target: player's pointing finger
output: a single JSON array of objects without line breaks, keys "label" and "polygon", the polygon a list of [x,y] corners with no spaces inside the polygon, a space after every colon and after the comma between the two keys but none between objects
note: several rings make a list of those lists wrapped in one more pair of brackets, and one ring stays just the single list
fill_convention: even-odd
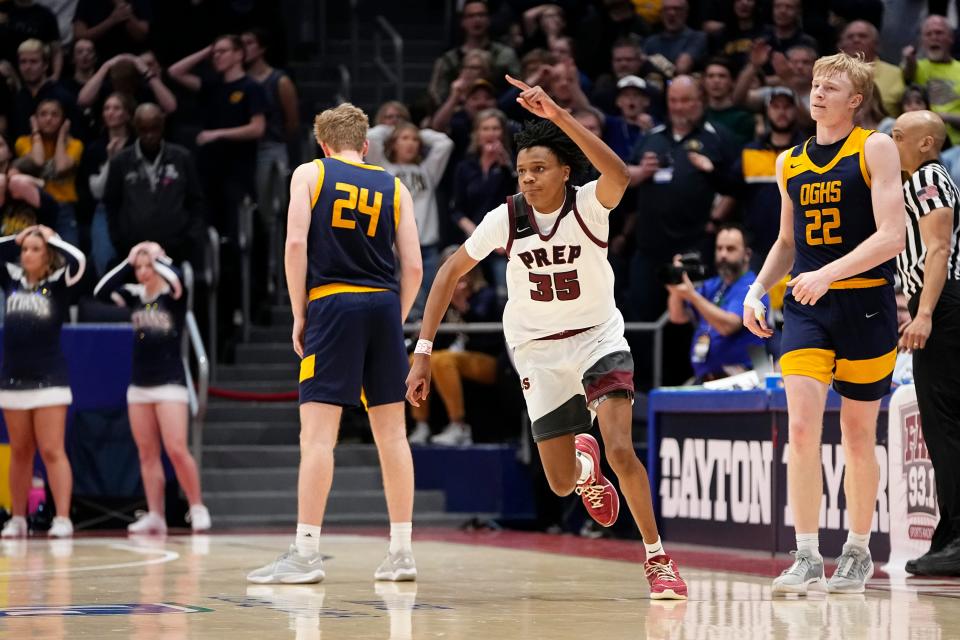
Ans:
[{"label": "player's pointing finger", "polygon": [[514,78],[508,74],[506,74],[505,77],[508,82],[512,85],[518,88],[522,91],[527,91],[532,88],[524,82],[518,79]]}]

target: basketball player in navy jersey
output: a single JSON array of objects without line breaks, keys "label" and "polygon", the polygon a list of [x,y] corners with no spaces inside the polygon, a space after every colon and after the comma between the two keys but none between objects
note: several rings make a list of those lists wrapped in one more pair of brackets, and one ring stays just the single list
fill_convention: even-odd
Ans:
[{"label": "basketball player in navy jersey", "polygon": [[[868,545],[879,484],[879,469],[875,455],[877,417],[881,398],[890,391],[898,339],[893,260],[905,246],[904,204],[898,152],[890,137],[854,126],[853,117],[873,85],[872,68],[861,59],[841,53],[819,59],[814,66],[810,112],[817,125],[816,136],[780,155],[776,166],[782,201],[780,233],[744,303],[744,324],[757,336],[770,337],[760,297],[789,272],[793,274],[784,303],[784,328],[781,363],[789,412],[788,495],[796,533],[797,550],[794,564],[773,581],[774,594],[805,594],[810,590],[861,594],[874,569]],[[844,487],[850,528],[834,575],[826,582],[818,535],[822,495],[821,440],[823,413],[829,384],[842,396],[840,421],[846,465]]]},{"label": "basketball player in navy jersey", "polygon": [[[347,103],[317,115],[314,125],[315,136],[326,157],[298,167],[292,178],[285,257],[286,276],[293,313],[293,347],[300,359],[301,458],[298,487],[298,521],[295,545],[274,561],[246,576],[253,583],[313,583],[324,579],[319,536],[333,474],[333,453],[343,406],[365,404],[379,454],[391,528],[389,553],[374,575],[377,580],[415,580],[416,572],[411,546],[413,495],[413,463],[407,439],[403,401],[408,364],[402,328],[421,284],[422,268],[412,197],[399,180],[379,167],[363,163],[369,121],[363,111]],[[395,251],[400,261],[400,276],[397,280]]]}]

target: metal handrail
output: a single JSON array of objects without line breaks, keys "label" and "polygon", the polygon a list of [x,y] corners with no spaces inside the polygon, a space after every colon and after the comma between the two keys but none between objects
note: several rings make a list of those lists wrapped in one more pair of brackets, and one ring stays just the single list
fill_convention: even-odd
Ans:
[{"label": "metal handrail", "polygon": [[242,318],[241,333],[243,342],[249,341],[251,314],[251,269],[253,234],[253,218],[256,205],[249,196],[245,196],[238,213],[239,217],[238,224],[238,243],[241,261],[241,310]]},{"label": "metal handrail", "polygon": [[[624,329],[626,333],[653,333],[653,387],[659,387],[662,381],[662,369],[663,331],[669,320],[669,314],[665,311],[655,322],[624,322]],[[502,333],[504,324],[496,322],[456,323],[450,322],[441,324],[437,329],[437,333],[449,334],[454,333]],[[405,334],[415,334],[419,332],[421,324],[417,322],[405,324],[403,328]]]},{"label": "metal handrail", "polygon": [[[395,94],[390,98],[403,102],[403,38],[383,15],[376,15],[375,22],[378,28],[374,32],[374,48],[373,63],[386,78],[388,82],[392,82],[395,86]],[[382,46],[381,42],[382,36],[381,32],[385,33],[392,43],[395,56],[395,69],[391,69],[384,59],[381,53]],[[378,103],[382,103],[382,83],[378,83],[377,87]]]},{"label": "metal handrail", "polygon": [[[218,290],[220,278],[220,237],[215,228],[210,226],[207,235],[208,245],[206,254],[205,279],[208,285],[207,300],[207,312],[209,351],[209,360],[213,363],[217,363],[217,355],[218,333],[217,326]],[[216,367],[212,367],[211,379],[216,379]]]},{"label": "metal handrail", "polygon": [[[199,470],[202,460],[202,444],[203,426],[208,404],[210,373],[210,364],[193,310],[195,279],[193,269],[189,262],[185,262],[182,266],[184,278],[184,284],[187,294],[187,310],[185,320],[186,333],[183,338],[182,359],[187,384],[189,408],[192,420],[191,448]],[[195,356],[197,364],[197,383],[195,387],[190,366],[190,354]]]},{"label": "metal handrail", "polygon": [[345,64],[339,64],[337,67],[340,77],[340,83],[335,100],[338,103],[350,102],[352,91],[352,77],[350,71]]}]

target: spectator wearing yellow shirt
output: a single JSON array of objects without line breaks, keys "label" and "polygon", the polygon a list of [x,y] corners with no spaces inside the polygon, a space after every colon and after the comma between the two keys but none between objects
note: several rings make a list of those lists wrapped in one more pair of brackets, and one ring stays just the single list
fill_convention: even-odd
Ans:
[{"label": "spectator wearing yellow shirt", "polygon": [[76,173],[83,151],[82,143],[69,135],[70,121],[65,118],[63,105],[57,100],[43,100],[38,104],[35,114],[30,118],[31,134],[20,136],[15,143],[16,156],[29,158],[45,183],[44,190],[59,203],[56,231],[64,241],[74,245],[79,244],[75,208],[77,200]]}]

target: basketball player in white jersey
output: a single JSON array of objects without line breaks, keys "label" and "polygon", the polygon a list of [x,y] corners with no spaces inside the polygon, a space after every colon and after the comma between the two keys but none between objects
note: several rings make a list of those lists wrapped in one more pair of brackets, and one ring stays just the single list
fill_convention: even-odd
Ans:
[{"label": "basketball player in white jersey", "polygon": [[[415,406],[429,394],[431,342],[459,279],[495,249],[507,252],[508,301],[503,316],[504,332],[521,379],[533,433],[550,487],[561,497],[577,491],[591,516],[604,527],[615,523],[619,510],[618,492],[602,474],[599,444],[589,433],[594,413],[598,418],[607,460],[615,473],[648,550],[645,570],[653,599],[686,599],[687,587],[660,542],[652,505],[648,476],[632,445],[633,363],[613,294],[614,276],[607,260],[608,214],[620,202],[629,180],[625,165],[614,152],[555,103],[539,86],[533,88],[507,75],[507,80],[521,90],[517,102],[542,120],[517,135],[517,169],[521,192],[487,214],[464,245],[440,268],[430,292],[407,385],[407,399]],[[571,173],[589,161],[600,172],[600,178],[575,190],[569,183]]]}]

